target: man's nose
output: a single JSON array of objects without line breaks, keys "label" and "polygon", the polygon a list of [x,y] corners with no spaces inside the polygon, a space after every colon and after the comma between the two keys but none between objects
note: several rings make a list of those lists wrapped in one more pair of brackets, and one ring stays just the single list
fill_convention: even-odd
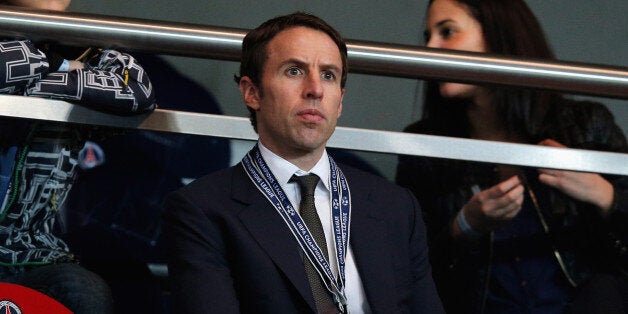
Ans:
[{"label": "man's nose", "polygon": [[317,99],[323,97],[323,88],[321,80],[320,73],[316,73],[312,72],[312,73],[308,75],[307,79],[305,81],[305,86],[304,93],[306,98],[312,98]]}]

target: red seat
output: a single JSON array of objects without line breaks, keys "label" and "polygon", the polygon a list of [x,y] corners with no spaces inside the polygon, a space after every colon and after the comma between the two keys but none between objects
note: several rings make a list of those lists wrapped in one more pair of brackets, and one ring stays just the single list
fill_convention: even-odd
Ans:
[{"label": "red seat", "polygon": [[71,314],[72,312],[59,302],[48,296],[38,291],[19,285],[7,283],[0,283],[0,314],[16,314],[20,313],[25,314]]}]

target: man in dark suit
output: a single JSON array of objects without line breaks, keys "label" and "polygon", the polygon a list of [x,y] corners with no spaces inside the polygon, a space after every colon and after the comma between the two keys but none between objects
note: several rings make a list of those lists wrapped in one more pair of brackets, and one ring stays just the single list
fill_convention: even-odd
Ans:
[{"label": "man in dark suit", "polygon": [[302,12],[270,19],[248,34],[243,41],[240,77],[236,77],[244,101],[251,113],[251,121],[259,136],[259,143],[244,158],[240,164],[199,179],[167,197],[165,213],[165,230],[174,305],[179,313],[443,313],[431,276],[424,226],[419,206],[411,193],[380,178],[349,167],[338,167],[325,151],[325,144],[333,132],[341,112],[347,71],[345,43],[337,32],[321,19]]}]

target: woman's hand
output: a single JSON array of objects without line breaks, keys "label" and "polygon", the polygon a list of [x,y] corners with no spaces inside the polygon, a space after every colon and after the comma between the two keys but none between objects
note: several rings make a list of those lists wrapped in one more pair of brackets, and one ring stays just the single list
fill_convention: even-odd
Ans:
[{"label": "woman's hand", "polygon": [[[518,176],[513,176],[508,179],[481,192],[473,196],[469,202],[462,209],[464,215],[470,227],[475,231],[479,233],[487,233],[491,231],[514,218],[520,212],[524,198],[524,187]],[[453,230],[454,236],[462,234],[456,217]]]},{"label": "woman's hand", "polygon": [[[612,204],[614,196],[614,189],[611,183],[598,174],[560,170],[543,169],[539,169],[540,174],[539,179],[542,183],[557,189],[569,196],[577,200],[593,204],[600,209],[600,215],[605,216],[608,212]],[[539,145],[565,148],[566,146],[552,139],[547,139],[540,142]]]}]

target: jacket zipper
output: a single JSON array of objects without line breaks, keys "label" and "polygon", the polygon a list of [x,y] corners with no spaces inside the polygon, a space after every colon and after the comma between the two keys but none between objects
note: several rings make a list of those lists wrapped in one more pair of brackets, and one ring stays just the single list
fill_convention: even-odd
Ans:
[{"label": "jacket zipper", "polygon": [[[560,253],[552,242],[552,250],[555,257],[564,275],[568,281],[573,287],[579,286],[569,273],[562,257]],[[539,205],[535,194],[529,186],[527,186],[527,189],[534,205],[537,214],[540,220],[546,235],[549,236],[549,228],[547,222],[546,222]]]}]

